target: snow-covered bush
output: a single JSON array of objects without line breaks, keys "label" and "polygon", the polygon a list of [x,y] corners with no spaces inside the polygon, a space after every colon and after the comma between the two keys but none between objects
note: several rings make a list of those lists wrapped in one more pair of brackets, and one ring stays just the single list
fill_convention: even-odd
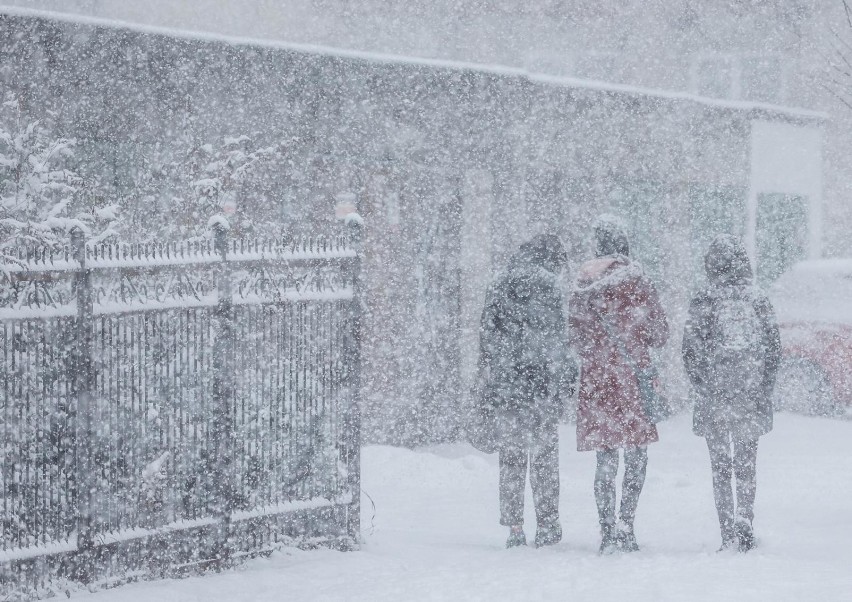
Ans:
[{"label": "snow-covered bush", "polygon": [[213,212],[235,202],[234,195],[237,187],[245,181],[259,163],[279,154],[279,147],[273,146],[252,150],[253,142],[248,136],[243,135],[238,137],[225,137],[222,146],[216,148],[210,144],[203,146],[202,150],[208,155],[209,161],[203,168],[201,177],[193,181],[192,185],[199,207]]},{"label": "snow-covered bush", "polygon": [[103,201],[95,202],[86,194],[86,184],[73,168],[73,155],[76,140],[55,135],[46,120],[27,120],[23,116],[15,97],[7,97],[0,108],[0,247],[16,244],[60,244],[74,228],[80,228],[90,236],[102,240],[112,234],[117,217],[117,208]]},{"label": "snow-covered bush", "polygon": [[[207,232],[209,219],[215,215],[225,213],[230,219],[234,213],[239,217],[238,205],[242,194],[253,188],[252,176],[259,165],[272,162],[281,157],[281,144],[258,148],[249,136],[241,135],[234,137],[224,137],[220,145],[210,143],[194,145],[187,140],[179,148],[166,150],[152,162],[151,171],[141,178],[140,186],[155,188],[147,196],[165,201],[164,214],[169,217],[160,223],[160,227],[154,227],[151,232],[168,239],[193,237],[203,235]],[[243,219],[233,223],[239,228],[241,221],[251,221]]]}]

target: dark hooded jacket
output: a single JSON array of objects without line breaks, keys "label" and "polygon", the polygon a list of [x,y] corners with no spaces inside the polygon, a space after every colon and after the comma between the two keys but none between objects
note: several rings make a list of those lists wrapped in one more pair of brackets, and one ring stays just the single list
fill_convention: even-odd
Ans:
[{"label": "dark hooded jacket", "polygon": [[[773,425],[771,395],[781,357],[779,329],[771,302],[752,283],[752,271],[745,248],[739,239],[726,235],[717,237],[712,243],[705,257],[705,269],[710,284],[692,299],[683,338],[682,355],[686,371],[696,394],[693,427],[696,435],[705,436],[720,430],[729,430],[738,438],[756,438],[770,431]],[[731,321],[731,313],[736,313],[742,323],[743,340],[751,331],[753,342],[738,349],[737,366],[746,366],[750,373],[745,376],[732,376],[730,364],[722,348],[726,321]]]},{"label": "dark hooded jacket", "polygon": [[541,235],[524,244],[511,259],[508,269],[488,289],[480,326],[480,361],[491,370],[484,391],[486,401],[496,407],[509,407],[530,402],[529,396],[521,389],[528,386],[519,375],[533,370],[545,375],[547,383],[546,401],[558,410],[558,397],[571,387],[576,376],[576,367],[568,352],[563,295],[557,282],[557,273],[567,258],[561,243],[555,236]]}]

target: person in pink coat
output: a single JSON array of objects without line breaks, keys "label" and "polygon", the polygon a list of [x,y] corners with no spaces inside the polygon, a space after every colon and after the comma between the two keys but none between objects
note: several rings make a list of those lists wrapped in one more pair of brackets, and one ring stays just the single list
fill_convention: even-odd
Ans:
[{"label": "person in pink coat", "polygon": [[[602,539],[600,551],[603,555],[617,550],[638,551],[633,525],[639,497],[644,483],[647,464],[647,445],[658,440],[657,429],[644,413],[636,371],[651,366],[650,349],[663,346],[668,338],[668,322],[654,286],[638,263],[630,259],[628,239],[624,228],[615,217],[601,216],[594,228],[596,257],[581,266],[569,303],[569,322],[572,339],[582,362],[577,418],[577,445],[579,451],[596,451],[597,465],[594,487]],[[619,460],[619,449],[624,452],[625,471],[618,520],[616,520],[616,476]]]}]

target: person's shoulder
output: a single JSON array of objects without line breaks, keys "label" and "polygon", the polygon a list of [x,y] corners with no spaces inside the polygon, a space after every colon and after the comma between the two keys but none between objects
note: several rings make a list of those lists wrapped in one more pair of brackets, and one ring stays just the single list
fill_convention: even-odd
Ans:
[{"label": "person's shoulder", "polygon": [[711,285],[707,285],[697,290],[692,296],[690,300],[690,307],[695,308],[699,308],[711,305],[714,301],[716,299],[720,297],[720,292],[718,288]]},{"label": "person's shoulder", "polygon": [[541,267],[538,267],[534,273],[534,279],[549,286],[555,287],[559,287],[559,278],[557,273],[551,271]]},{"label": "person's shoulder", "polygon": [[770,312],[774,311],[771,300],[765,291],[759,286],[753,284],[747,287],[746,293],[760,312]]},{"label": "person's shoulder", "polygon": [[533,295],[548,300],[558,300],[560,303],[564,292],[557,274],[543,268],[537,268],[528,274],[528,285]]},{"label": "person's shoulder", "polygon": [[486,289],[486,298],[490,297],[496,294],[502,285],[503,279],[499,277],[492,280],[488,285]]},{"label": "person's shoulder", "polygon": [[737,300],[749,303],[759,310],[772,310],[772,304],[768,296],[762,288],[752,282],[742,284],[716,285],[710,285],[701,290],[693,299],[700,298],[711,304],[718,301],[722,302],[735,301]]},{"label": "person's shoulder", "polygon": [[510,274],[506,271],[500,273],[495,277],[491,281],[487,287],[485,295],[486,303],[493,302],[503,297],[507,294],[507,289],[511,282]]},{"label": "person's shoulder", "polygon": [[516,280],[523,272],[523,270],[517,266],[513,265],[509,265],[497,272],[494,276],[491,282],[491,287],[496,288],[494,289],[504,288]]},{"label": "person's shoulder", "polygon": [[771,305],[769,298],[764,290],[759,285],[749,282],[722,287],[718,287],[720,296],[727,298],[742,299],[758,305]]}]

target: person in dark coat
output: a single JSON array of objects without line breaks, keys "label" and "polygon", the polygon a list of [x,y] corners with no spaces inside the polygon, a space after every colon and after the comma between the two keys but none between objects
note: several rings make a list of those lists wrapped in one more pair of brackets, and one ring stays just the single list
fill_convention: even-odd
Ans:
[{"label": "person in dark coat", "polygon": [[[695,434],[706,438],[710,455],[715,499],[722,536],[722,550],[737,546],[740,551],[749,551],[754,545],[752,522],[756,485],[756,457],[759,437],[771,431],[773,423],[772,393],[781,356],[779,329],[771,302],[752,283],[752,271],[745,248],[739,239],[724,235],[713,240],[705,257],[705,267],[709,285],[692,299],[683,338],[682,353],[686,371],[697,396],[694,411],[693,429]],[[736,504],[731,478],[736,482]]]},{"label": "person in dark coat", "polygon": [[[658,440],[656,427],[643,412],[637,371],[651,367],[650,349],[663,346],[668,338],[668,322],[654,286],[638,263],[630,259],[628,237],[618,218],[603,215],[594,227],[596,258],[582,265],[569,302],[569,321],[572,339],[582,362],[577,417],[577,445],[579,451],[597,451],[597,466],[594,488],[602,537],[600,551],[603,555],[618,550],[638,551],[633,526],[638,500],[644,483],[647,464],[647,445]],[[615,479],[619,462],[619,449],[624,450],[625,470],[619,518],[616,522],[616,490]]]},{"label": "person in dark coat", "polygon": [[567,343],[562,294],[556,279],[568,257],[557,236],[540,235],[523,244],[511,260],[508,269],[488,289],[480,327],[480,366],[483,371],[484,398],[495,410],[499,467],[500,524],[510,527],[507,548],[527,544],[523,528],[524,492],[528,464],[537,520],[535,546],[552,545],[562,540],[559,520],[558,421],[562,412],[561,397],[571,388],[577,369],[566,353]]}]

